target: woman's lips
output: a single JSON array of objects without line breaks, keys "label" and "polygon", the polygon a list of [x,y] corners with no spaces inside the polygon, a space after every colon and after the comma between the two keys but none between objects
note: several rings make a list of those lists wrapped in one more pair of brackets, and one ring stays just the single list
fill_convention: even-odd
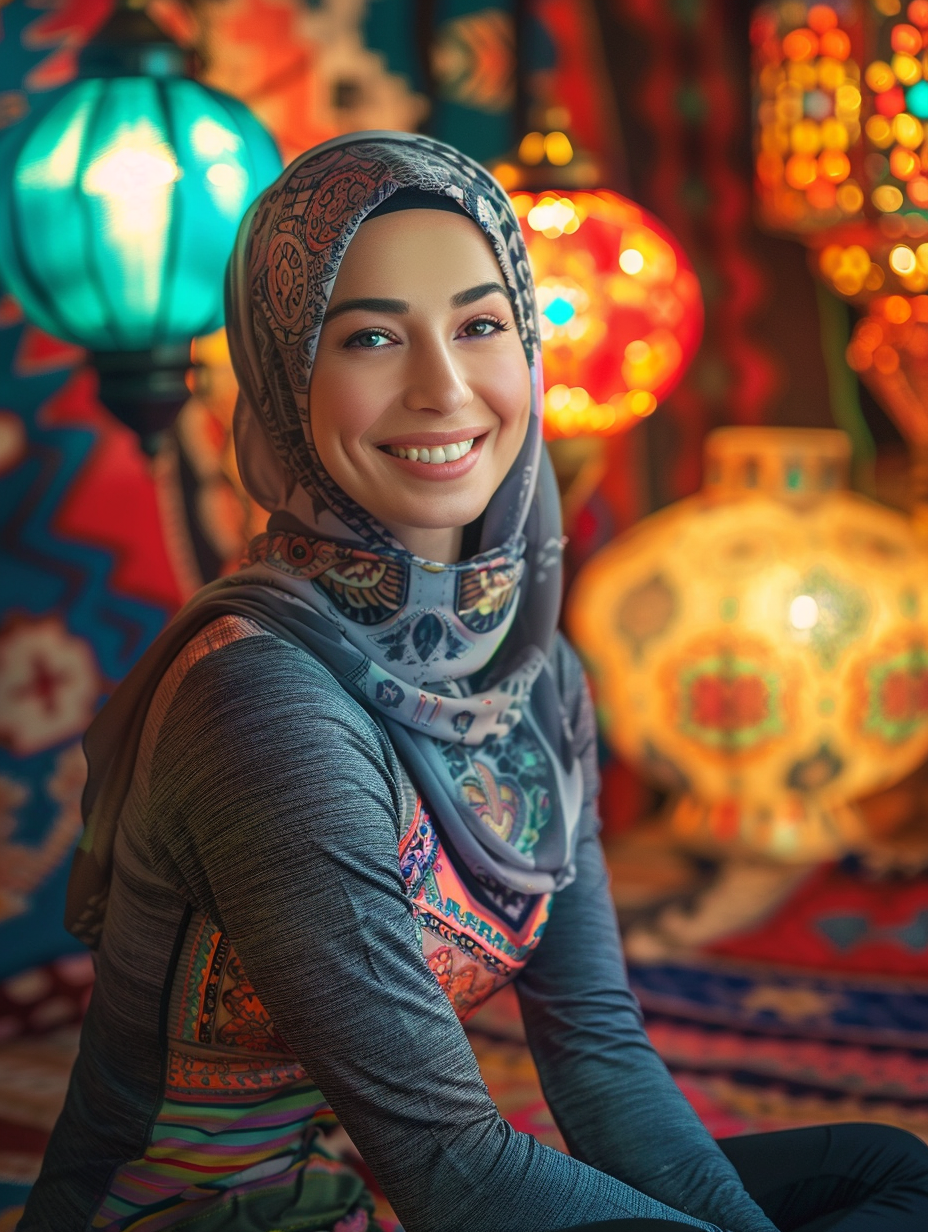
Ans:
[{"label": "woman's lips", "polygon": [[472,440],[487,433],[490,429],[476,426],[442,431],[424,430],[383,440],[377,443],[379,448],[383,448],[391,446],[405,448],[423,446],[429,448],[433,446],[445,446],[452,443],[459,443],[468,439]]},{"label": "woman's lips", "polygon": [[448,480],[457,478],[466,474],[475,466],[487,434],[475,438],[473,445],[465,455],[456,460],[439,463],[430,462],[426,463],[396,456],[381,445],[380,449],[381,453],[412,476],[428,480]]}]

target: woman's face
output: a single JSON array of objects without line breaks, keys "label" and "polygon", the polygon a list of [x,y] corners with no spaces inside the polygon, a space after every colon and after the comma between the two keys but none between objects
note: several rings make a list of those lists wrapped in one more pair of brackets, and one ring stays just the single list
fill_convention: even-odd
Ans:
[{"label": "woman's face", "polygon": [[506,289],[492,248],[477,224],[462,216],[433,210],[407,210],[372,219],[360,226],[340,265],[320,339],[309,390],[311,431],[320,458],[328,473],[352,499],[376,517],[407,549],[427,559],[447,562],[459,559],[462,528],[481,514],[513,463],[525,438],[530,410],[530,375]]}]

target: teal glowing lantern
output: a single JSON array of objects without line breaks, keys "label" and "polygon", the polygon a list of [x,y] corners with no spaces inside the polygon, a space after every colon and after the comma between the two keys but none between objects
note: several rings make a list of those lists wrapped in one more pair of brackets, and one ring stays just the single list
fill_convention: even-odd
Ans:
[{"label": "teal glowing lantern", "polygon": [[78,80],[34,101],[32,112],[9,132],[0,146],[0,277],[21,304],[27,318],[50,333],[90,349],[100,374],[102,402],[149,441],[170,422],[186,396],[185,379],[192,337],[218,329],[223,324],[223,274],[239,222],[250,202],[282,169],[273,139],[243,104],[186,76],[184,54],[139,9],[118,11],[82,54]]}]

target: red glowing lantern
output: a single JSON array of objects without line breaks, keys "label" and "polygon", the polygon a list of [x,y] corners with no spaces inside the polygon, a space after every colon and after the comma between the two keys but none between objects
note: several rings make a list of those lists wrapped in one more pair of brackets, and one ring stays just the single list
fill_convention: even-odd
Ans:
[{"label": "red glowing lantern", "polygon": [[538,296],[545,375],[545,433],[548,439],[620,433],[648,415],[677,385],[699,345],[704,320],[700,287],[690,261],[669,230],[652,215],[613,191],[565,191],[551,192],[513,192],[512,199],[526,240]]}]

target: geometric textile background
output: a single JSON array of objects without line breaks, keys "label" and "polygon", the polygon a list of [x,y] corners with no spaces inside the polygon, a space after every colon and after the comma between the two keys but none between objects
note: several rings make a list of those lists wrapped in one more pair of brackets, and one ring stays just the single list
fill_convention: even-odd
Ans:
[{"label": "geometric textile background", "polygon": [[0,608],[0,976],[79,947],[60,922],[70,850],[80,830],[80,797],[86,774],[80,738],[100,703],[152,640],[182,598],[162,542],[154,483],[133,432],[114,421],[96,402],[94,374],[76,365],[74,351],[18,320],[15,306],[9,298],[0,303],[0,366],[4,373],[0,408],[0,569],[4,580]]},{"label": "geometric textile background", "polygon": [[[80,742],[84,729],[105,696],[138,658],[183,598],[167,555],[153,477],[134,434],[114,420],[96,401],[96,375],[83,366],[83,353],[23,323],[17,305],[7,296],[0,299],[0,785],[0,977],[79,947],[60,922],[70,852],[80,828],[80,799],[85,773]],[[62,84],[73,75],[74,51],[107,13],[108,4],[82,0],[43,5],[15,0],[0,11],[0,115],[11,121],[28,110],[30,94]]]}]

